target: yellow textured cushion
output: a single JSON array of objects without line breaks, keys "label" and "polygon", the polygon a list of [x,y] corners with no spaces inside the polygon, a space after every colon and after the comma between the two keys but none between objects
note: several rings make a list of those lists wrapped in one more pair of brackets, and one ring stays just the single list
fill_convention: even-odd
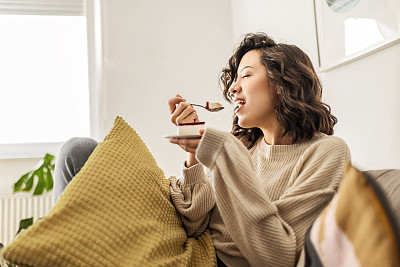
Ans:
[{"label": "yellow textured cushion", "polygon": [[19,235],[3,252],[3,257],[12,263],[24,266],[181,266],[216,266],[216,258],[210,234],[206,231],[199,239],[187,238],[176,210],[170,201],[168,181],[143,142],[134,130],[122,119],[122,118],[116,117],[113,127],[103,141],[96,148],[82,169],[67,187],[47,216]]}]

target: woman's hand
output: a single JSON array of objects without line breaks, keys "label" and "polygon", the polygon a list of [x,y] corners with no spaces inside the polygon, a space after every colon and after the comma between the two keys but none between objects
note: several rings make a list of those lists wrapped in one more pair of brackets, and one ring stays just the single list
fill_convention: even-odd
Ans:
[{"label": "woman's hand", "polygon": [[178,94],[173,98],[172,98],[168,101],[168,105],[171,116],[171,122],[176,125],[179,123],[188,123],[199,122],[199,119],[195,110],[189,103],[186,103],[186,101],[183,97]]},{"label": "woman's hand", "polygon": [[[179,123],[187,123],[200,122],[196,112],[192,106],[188,103],[186,101],[181,95],[177,94],[174,98],[171,98],[168,102],[169,109],[171,116],[171,121],[175,126]],[[170,142],[178,145],[187,152],[189,153],[188,159],[185,163],[186,167],[190,167],[198,163],[195,157],[196,150],[199,144],[200,139],[183,139],[171,138]],[[200,130],[199,133],[201,136],[204,132],[204,130]]]},{"label": "woman's hand", "polygon": [[[195,154],[196,151],[201,139],[200,138],[192,139],[185,139],[171,138],[170,141],[171,143],[179,145],[181,148],[190,153]],[[200,135],[203,135],[204,131],[204,129],[200,129],[199,132]]]}]

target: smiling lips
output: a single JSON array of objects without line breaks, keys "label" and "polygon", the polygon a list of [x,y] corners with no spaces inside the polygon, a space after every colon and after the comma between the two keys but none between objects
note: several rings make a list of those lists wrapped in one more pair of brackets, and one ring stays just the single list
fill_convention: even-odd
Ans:
[{"label": "smiling lips", "polygon": [[242,99],[235,99],[234,102],[235,102],[237,106],[235,108],[235,113],[236,113],[245,105],[246,101]]}]

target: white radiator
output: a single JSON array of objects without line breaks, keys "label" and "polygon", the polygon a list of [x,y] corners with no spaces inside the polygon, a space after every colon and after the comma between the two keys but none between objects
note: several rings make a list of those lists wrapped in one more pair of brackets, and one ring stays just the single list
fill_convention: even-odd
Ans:
[{"label": "white radiator", "polygon": [[29,194],[20,193],[14,194],[0,194],[0,243],[7,245],[14,239],[19,227],[19,223],[21,219],[26,219],[32,217],[34,218],[34,222],[39,218],[44,217],[50,210],[52,206],[52,192],[42,196],[33,197]]}]

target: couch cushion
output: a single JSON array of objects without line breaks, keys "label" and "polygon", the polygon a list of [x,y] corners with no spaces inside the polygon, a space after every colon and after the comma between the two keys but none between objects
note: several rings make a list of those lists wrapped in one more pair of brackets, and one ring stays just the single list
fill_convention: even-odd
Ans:
[{"label": "couch cushion", "polygon": [[350,165],[346,169],[343,180],[336,195],[315,222],[307,233],[305,241],[306,266],[340,266],[345,267],[370,266],[391,267],[400,266],[400,237],[399,224],[395,217],[393,208],[391,208],[385,192],[369,173],[362,173]]},{"label": "couch cushion", "polygon": [[170,200],[169,182],[141,139],[133,129],[121,118],[117,117],[113,127],[103,141],[96,148],[82,169],[67,187],[48,215],[20,234],[4,251],[4,258],[12,263],[24,266],[175,266],[216,266],[216,260],[214,248],[208,231],[197,239],[187,237],[179,217]]},{"label": "couch cushion", "polygon": [[400,221],[400,169],[390,169],[386,170],[373,170],[362,172],[365,174],[369,175],[377,181],[377,182],[385,193],[387,199],[390,204],[390,207],[394,210],[394,215],[399,223]]}]

